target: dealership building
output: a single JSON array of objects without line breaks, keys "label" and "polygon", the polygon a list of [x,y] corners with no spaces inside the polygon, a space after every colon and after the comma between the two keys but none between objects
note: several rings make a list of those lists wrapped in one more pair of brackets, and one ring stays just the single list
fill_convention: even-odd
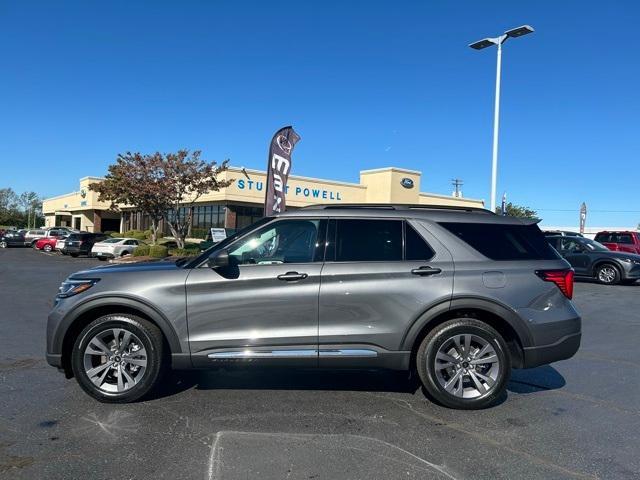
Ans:
[{"label": "dealership building", "polygon": [[[483,200],[420,192],[421,172],[393,167],[360,171],[360,183],[352,183],[290,175],[286,193],[287,207],[293,209],[315,204],[366,203],[386,204],[395,203],[454,206],[484,207]],[[234,179],[233,183],[227,188],[201,196],[193,208],[191,236],[201,237],[209,228],[218,227],[237,229],[249,225],[262,216],[266,185],[266,172],[229,167],[219,178],[224,179]],[[110,203],[98,201],[98,194],[88,188],[90,184],[102,181],[101,177],[85,177],[80,179],[78,191],[46,199],[43,203],[43,213],[45,217],[45,226],[66,226],[90,232],[111,231],[143,230],[149,228],[149,219],[133,207],[123,206],[116,211],[110,210]],[[166,235],[169,229],[161,224],[161,228]]]}]

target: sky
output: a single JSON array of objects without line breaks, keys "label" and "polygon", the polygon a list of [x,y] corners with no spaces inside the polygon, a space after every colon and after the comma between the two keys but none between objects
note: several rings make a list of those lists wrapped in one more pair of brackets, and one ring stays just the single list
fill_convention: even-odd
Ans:
[{"label": "sky", "polygon": [[278,128],[291,124],[302,137],[293,155],[293,175],[357,182],[360,170],[393,166],[423,171],[421,190],[450,195],[452,178],[462,178],[464,196],[489,201],[496,49],[476,51],[467,47],[471,42],[523,24],[534,26],[535,33],[504,44],[498,193],[506,192],[508,200],[537,210],[546,225],[577,225],[581,202],[588,204],[587,225],[635,227],[640,221],[640,60],[637,37],[640,2],[634,1],[390,1],[108,1],[0,1],[0,186],[52,196],[77,190],[80,176],[103,176],[120,151],[168,152],[183,148],[202,151],[205,160],[230,160],[232,165],[265,170],[269,139]]}]

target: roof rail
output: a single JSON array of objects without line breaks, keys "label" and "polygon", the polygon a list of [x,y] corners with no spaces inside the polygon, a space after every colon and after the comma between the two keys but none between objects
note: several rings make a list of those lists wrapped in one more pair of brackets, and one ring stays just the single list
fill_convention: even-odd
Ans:
[{"label": "roof rail", "polygon": [[319,204],[302,207],[302,209],[309,210],[347,209],[372,209],[395,210],[421,209],[428,210],[448,210],[474,212],[493,214],[491,211],[481,207],[442,205],[420,204],[389,204],[350,203],[346,204]]}]

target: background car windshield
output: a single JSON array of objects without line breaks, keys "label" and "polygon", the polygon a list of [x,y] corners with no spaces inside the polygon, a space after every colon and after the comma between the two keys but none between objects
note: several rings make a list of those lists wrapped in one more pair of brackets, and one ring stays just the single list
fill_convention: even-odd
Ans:
[{"label": "background car windshield", "polygon": [[109,238],[111,239],[106,239],[101,242],[102,243],[118,243],[124,240],[123,238]]},{"label": "background car windshield", "polygon": [[588,249],[592,251],[606,251],[610,250],[607,247],[596,241],[588,239],[581,239],[581,243]]},{"label": "background car windshield", "polygon": [[320,220],[286,220],[272,223],[261,229],[229,250],[229,255],[232,262],[239,265],[256,264],[304,263],[313,262]]}]

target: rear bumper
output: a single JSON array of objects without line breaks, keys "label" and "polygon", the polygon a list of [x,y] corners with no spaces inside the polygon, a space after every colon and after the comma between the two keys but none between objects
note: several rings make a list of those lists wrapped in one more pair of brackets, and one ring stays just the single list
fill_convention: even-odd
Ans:
[{"label": "rear bumper", "polygon": [[565,335],[557,341],[551,344],[539,346],[523,348],[523,368],[531,368],[570,358],[577,352],[580,346],[581,338],[581,332]]},{"label": "rear bumper", "polygon": [[105,252],[93,252],[93,250],[90,254],[90,256],[94,257],[103,258],[107,258],[111,259],[115,258],[115,255],[113,253]]}]

